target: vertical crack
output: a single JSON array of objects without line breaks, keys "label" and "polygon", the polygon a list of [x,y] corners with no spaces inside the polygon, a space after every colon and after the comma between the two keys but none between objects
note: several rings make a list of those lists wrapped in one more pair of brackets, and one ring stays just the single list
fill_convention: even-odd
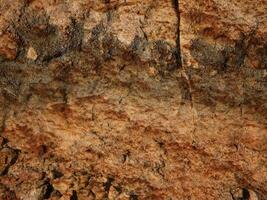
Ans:
[{"label": "vertical crack", "polygon": [[180,11],[180,5],[179,0],[172,0],[172,3],[176,13],[177,19],[177,31],[176,46],[177,51],[176,58],[178,67],[181,67],[182,69],[182,76],[185,80],[188,90],[190,103],[192,108],[194,107],[193,98],[193,88],[190,77],[186,72],[186,71],[182,63],[181,48],[181,36],[180,25],[181,27],[180,18],[181,20]]},{"label": "vertical crack", "polygon": [[182,67],[181,51],[180,34],[180,13],[179,0],[172,0],[173,7],[174,7],[177,19],[177,32],[176,45],[176,49],[177,51],[175,55],[176,57],[177,67]]}]

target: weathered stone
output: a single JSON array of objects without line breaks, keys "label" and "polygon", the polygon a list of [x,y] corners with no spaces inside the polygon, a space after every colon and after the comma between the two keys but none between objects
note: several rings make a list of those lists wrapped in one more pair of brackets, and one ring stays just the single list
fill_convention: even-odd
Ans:
[{"label": "weathered stone", "polygon": [[17,55],[17,49],[18,49],[16,41],[8,34],[1,35],[0,33],[0,63],[1,61],[10,60],[15,60],[15,59]]},{"label": "weathered stone", "polygon": [[[258,69],[262,68],[266,68],[266,54],[262,53],[266,51],[267,31],[266,15],[267,5],[266,0],[257,1],[257,9],[255,6],[255,2],[252,0],[240,1],[229,1],[213,0],[207,1],[203,0],[197,1],[182,0],[179,5],[180,11],[181,48],[184,66],[192,66],[199,67],[200,65],[205,67],[216,64],[217,65],[222,63],[215,63],[211,59],[218,59],[228,67],[236,67],[241,65]],[[223,59],[217,57],[223,52]],[[202,58],[198,57],[202,54]]]},{"label": "weathered stone", "polygon": [[111,0],[107,1],[79,0],[32,0],[28,1],[12,0],[0,0],[0,76],[0,199],[41,200],[72,199],[117,199],[126,200],[146,199],[251,200],[267,200],[266,135],[267,130],[266,29],[266,0],[227,1],[215,0],[197,1]]}]

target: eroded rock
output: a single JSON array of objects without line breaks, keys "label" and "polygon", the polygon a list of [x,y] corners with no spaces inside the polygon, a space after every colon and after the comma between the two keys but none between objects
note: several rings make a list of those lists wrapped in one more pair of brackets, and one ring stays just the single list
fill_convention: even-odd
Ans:
[{"label": "eroded rock", "polygon": [[257,1],[257,9],[252,4],[253,0],[232,2],[215,0],[209,1],[149,1],[133,0],[88,1],[78,0],[60,1],[46,0],[18,1],[0,0],[0,57],[3,58],[0,63],[0,198],[5,199],[37,200],[42,199],[86,199],[201,199],[231,200],[236,199],[263,200],[267,198],[266,140],[267,112],[266,47],[265,0]]}]

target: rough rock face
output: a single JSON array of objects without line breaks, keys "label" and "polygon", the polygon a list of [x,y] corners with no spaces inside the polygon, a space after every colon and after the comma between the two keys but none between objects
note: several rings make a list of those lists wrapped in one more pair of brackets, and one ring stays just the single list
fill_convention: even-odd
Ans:
[{"label": "rough rock face", "polygon": [[180,23],[182,52],[185,64],[186,65],[198,68],[199,67],[208,65],[219,68],[237,68],[242,66],[246,66],[257,69],[267,69],[267,20],[267,16],[266,12],[267,8],[267,0],[260,0],[256,2],[252,0],[238,0],[234,1],[228,0],[202,0],[196,1],[182,0],[180,3],[180,8],[181,18]]},{"label": "rough rock face", "polygon": [[96,0],[0,0],[0,200],[40,200],[44,199],[57,200],[117,199],[204,200],[267,200],[267,195],[267,15],[267,0],[246,0],[242,1],[218,0],[179,1],[169,0]]}]

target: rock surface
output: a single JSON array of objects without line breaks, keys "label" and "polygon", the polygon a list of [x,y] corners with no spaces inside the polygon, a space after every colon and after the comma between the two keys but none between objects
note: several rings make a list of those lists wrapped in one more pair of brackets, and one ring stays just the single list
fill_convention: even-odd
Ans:
[{"label": "rock surface", "polygon": [[197,1],[149,0],[96,0],[0,0],[0,200],[39,200],[44,199],[57,200],[118,199],[122,200],[153,199],[176,200],[180,199],[215,200],[267,200],[267,61],[267,39],[266,0],[248,0],[244,1],[216,0]]}]

